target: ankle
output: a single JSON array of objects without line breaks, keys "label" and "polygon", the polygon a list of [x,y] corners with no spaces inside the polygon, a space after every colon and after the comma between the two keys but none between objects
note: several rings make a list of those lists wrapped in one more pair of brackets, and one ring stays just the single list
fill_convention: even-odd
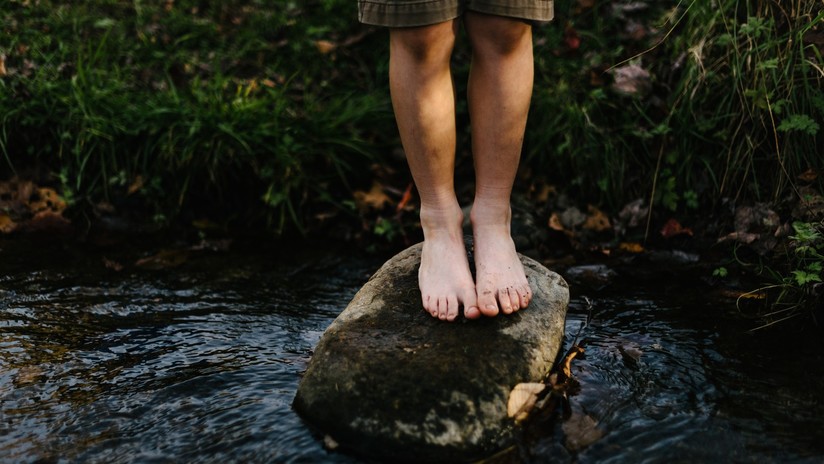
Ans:
[{"label": "ankle", "polygon": [[423,230],[425,239],[446,234],[457,237],[462,237],[463,213],[457,202],[453,205],[437,206],[421,206],[420,215],[421,226]]},{"label": "ankle", "polygon": [[492,227],[505,227],[508,231],[511,220],[511,209],[509,203],[495,203],[483,202],[476,200],[470,213],[470,220],[474,229]]}]

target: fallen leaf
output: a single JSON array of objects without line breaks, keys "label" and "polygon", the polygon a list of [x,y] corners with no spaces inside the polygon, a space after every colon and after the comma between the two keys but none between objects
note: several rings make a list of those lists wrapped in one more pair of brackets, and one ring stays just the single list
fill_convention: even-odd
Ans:
[{"label": "fallen leaf", "polygon": [[378,182],[374,182],[369,192],[359,191],[354,192],[353,195],[358,209],[363,212],[371,210],[381,210],[386,205],[392,203],[390,198],[385,194],[382,187]]},{"label": "fallen leaf", "polygon": [[127,190],[127,195],[131,195],[141,190],[144,184],[144,180],[141,175],[137,175],[133,181],[129,186]]},{"label": "fallen leaf", "polygon": [[42,211],[49,210],[60,213],[67,207],[66,203],[52,188],[36,188],[37,195],[32,195],[33,199],[29,202],[28,207],[31,212],[36,213]]},{"label": "fallen leaf", "polygon": [[403,194],[401,199],[396,208],[396,212],[401,212],[406,206],[412,198],[412,193],[413,183],[410,183],[407,187]]},{"label": "fallen leaf", "polygon": [[624,251],[630,253],[643,253],[645,250],[641,244],[633,242],[621,242],[618,246],[619,251]]},{"label": "fallen leaf", "polygon": [[597,423],[591,416],[579,413],[575,413],[562,423],[562,429],[565,435],[565,448],[571,452],[578,451],[596,442],[603,437],[604,432],[597,427]]},{"label": "fallen leaf", "polygon": [[651,77],[650,73],[639,65],[635,64],[630,64],[611,69],[610,73],[613,75],[614,81],[611,87],[618,93],[630,96],[637,96],[647,94],[651,89]]},{"label": "fallen leaf", "polygon": [[537,396],[547,387],[542,383],[519,383],[513,389],[510,394],[507,406],[507,411],[508,417],[513,418],[516,423],[520,423],[527,419],[537,400]]},{"label": "fallen leaf", "polygon": [[561,372],[565,378],[572,378],[571,369],[571,363],[573,359],[579,355],[584,353],[584,349],[582,347],[575,345],[569,351],[562,362]]},{"label": "fallen leaf", "polygon": [[770,208],[768,204],[764,203],[757,203],[751,206],[743,206],[736,209],[735,216],[735,231],[740,233],[744,232],[763,233],[767,233],[772,234],[776,228],[781,225],[780,216]]},{"label": "fallen leaf", "polygon": [[327,54],[333,51],[337,48],[337,44],[333,42],[326,40],[318,40],[314,43],[317,49],[321,54]]},{"label": "fallen leaf", "polygon": [[557,213],[553,212],[548,221],[548,226],[550,229],[562,232],[565,230],[563,226]]},{"label": "fallen leaf", "polygon": [[609,218],[601,211],[593,205],[588,205],[587,209],[589,215],[583,225],[584,229],[596,232],[603,232],[612,228]]},{"label": "fallen leaf", "polygon": [[4,213],[0,213],[0,233],[7,234],[13,232],[17,228],[17,224],[11,219],[11,217]]},{"label": "fallen leaf", "polygon": [[719,243],[730,240],[745,244],[749,244],[753,242],[759,238],[758,234],[743,232],[733,232],[721,238],[716,242]]},{"label": "fallen leaf", "polygon": [[0,77],[5,76],[7,75],[7,71],[5,65],[5,55],[1,54],[0,55]]},{"label": "fallen leaf", "polygon": [[665,238],[669,238],[681,235],[685,235],[692,236],[694,235],[693,231],[689,228],[683,227],[678,221],[671,217],[665,224],[660,231],[661,235]]},{"label": "fallen leaf", "polygon": [[544,184],[537,190],[533,190],[533,197],[536,203],[546,203],[551,195],[557,194],[555,186],[551,185]]}]

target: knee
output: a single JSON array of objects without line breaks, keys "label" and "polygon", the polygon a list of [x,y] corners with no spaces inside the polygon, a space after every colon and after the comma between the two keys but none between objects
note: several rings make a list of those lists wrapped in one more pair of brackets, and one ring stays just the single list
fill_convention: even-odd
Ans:
[{"label": "knee", "polygon": [[528,23],[510,18],[488,16],[472,23],[472,27],[468,27],[469,36],[473,49],[473,54],[478,57],[486,57],[493,58],[506,57],[525,52],[532,53],[532,29]]},{"label": "knee", "polygon": [[452,22],[430,26],[409,28],[398,28],[390,30],[390,54],[395,55],[402,55],[420,64],[435,62],[448,62],[454,47],[456,31]]}]

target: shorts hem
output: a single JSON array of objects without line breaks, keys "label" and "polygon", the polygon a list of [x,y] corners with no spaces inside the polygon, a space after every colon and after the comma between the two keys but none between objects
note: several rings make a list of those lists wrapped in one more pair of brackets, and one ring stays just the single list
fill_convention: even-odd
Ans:
[{"label": "shorts hem", "polygon": [[460,17],[467,10],[485,14],[521,19],[537,23],[551,21],[554,17],[554,4],[552,0],[533,0],[529,2],[504,2],[492,0],[473,0],[466,2],[459,0],[425,0],[407,1],[385,0],[358,0],[358,18],[361,23],[372,25],[390,27],[411,27],[433,25]]},{"label": "shorts hem", "polygon": [[428,0],[412,2],[381,2],[365,0],[358,0],[359,12],[358,20],[365,24],[389,27],[409,27],[433,25],[457,18],[463,13],[463,9],[457,0],[445,2],[440,0]]}]

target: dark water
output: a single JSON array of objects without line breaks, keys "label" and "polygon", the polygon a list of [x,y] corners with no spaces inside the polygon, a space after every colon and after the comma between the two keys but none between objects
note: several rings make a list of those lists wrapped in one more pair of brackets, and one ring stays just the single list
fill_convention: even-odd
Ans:
[{"label": "dark water", "polygon": [[[237,245],[229,252],[192,251],[180,267],[150,271],[133,266],[140,253],[115,249],[86,251],[63,245],[0,240],[0,462],[359,462],[353,457],[327,452],[289,407],[302,373],[322,332],[387,256],[379,257],[319,244],[262,249]],[[524,443],[513,462],[824,462],[824,352],[817,338],[745,334],[750,325],[737,317],[730,302],[713,302],[671,279],[634,285],[617,284],[605,292],[574,291],[567,324],[568,342],[591,313],[592,321],[580,334],[587,354],[572,365],[582,391],[570,401],[574,417],[587,418],[582,428],[558,423]],[[105,267],[104,259],[124,265],[120,272]]]}]

